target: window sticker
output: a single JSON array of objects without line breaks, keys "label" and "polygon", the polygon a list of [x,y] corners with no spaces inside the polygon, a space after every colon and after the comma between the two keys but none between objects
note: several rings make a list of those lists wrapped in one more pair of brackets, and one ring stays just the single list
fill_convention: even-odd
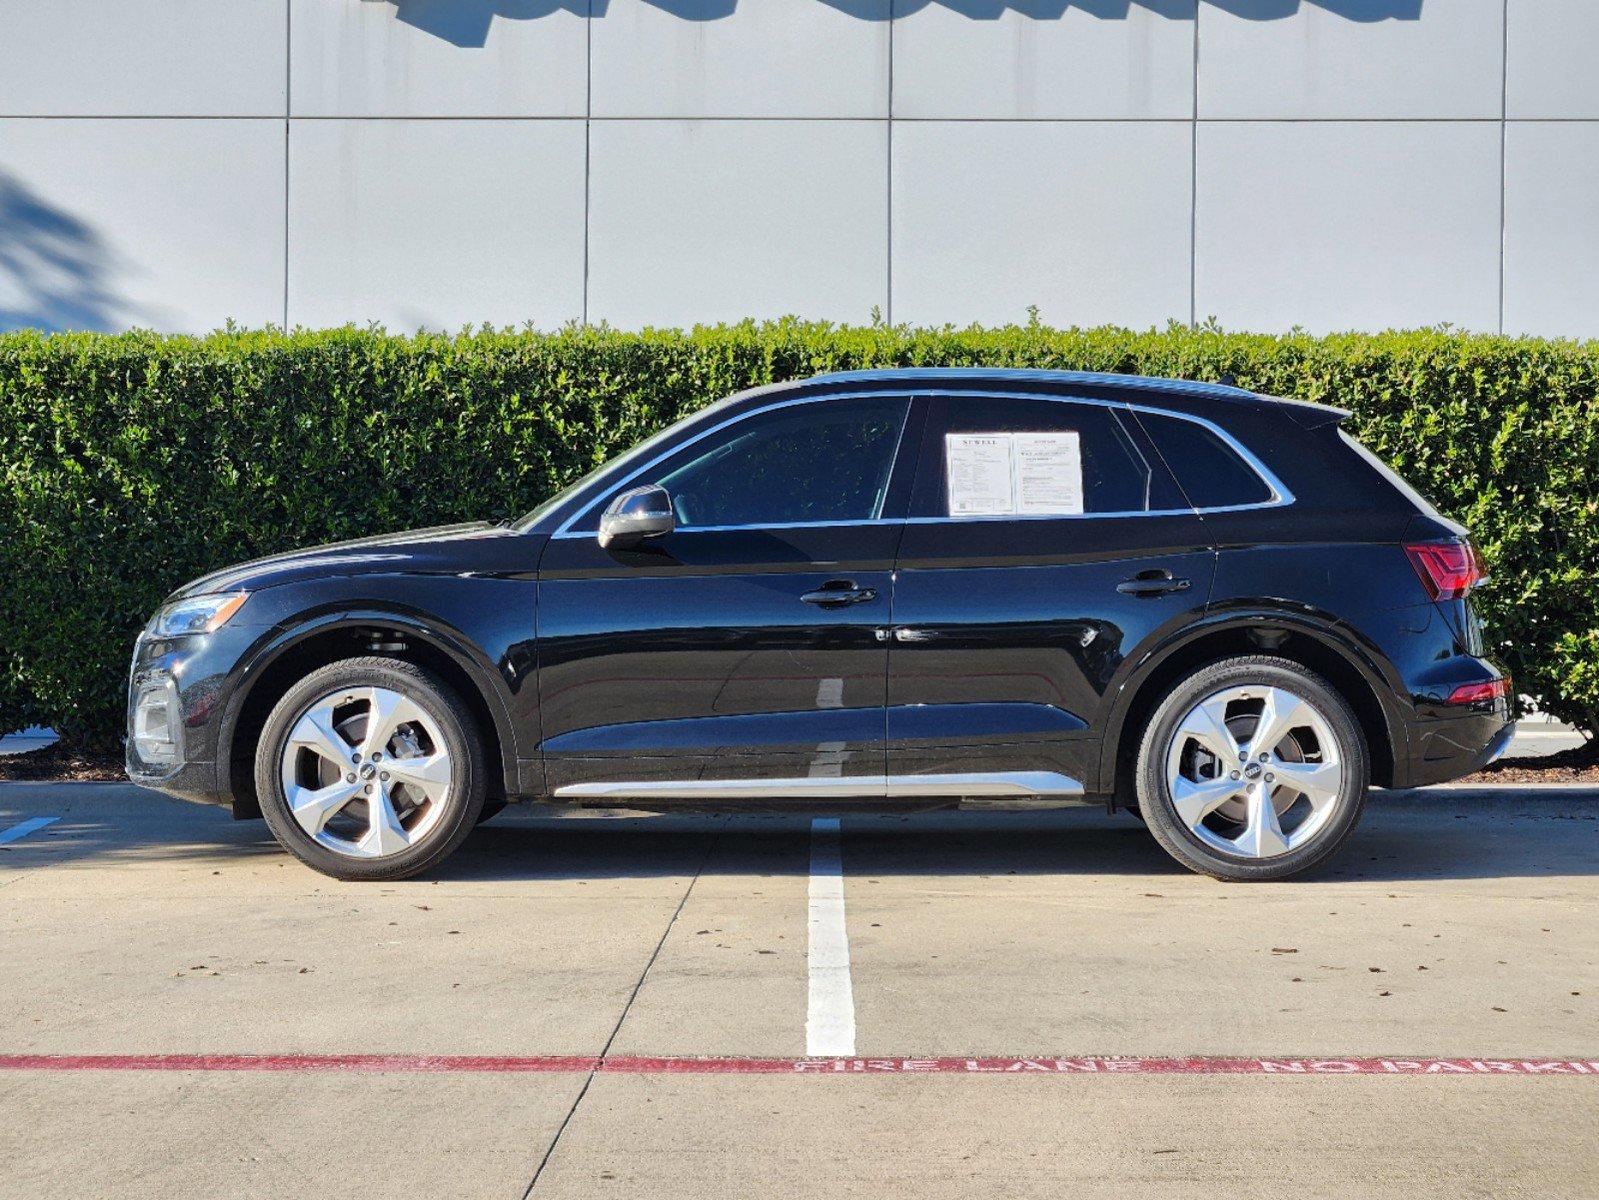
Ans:
[{"label": "window sticker", "polygon": [[957,517],[1014,513],[1011,440],[1008,434],[976,435],[946,434],[946,475],[949,515]]},{"label": "window sticker", "polygon": [[1038,433],[946,434],[946,482],[948,513],[953,517],[1000,515],[1075,515],[1084,513],[1080,436],[1076,431]]},{"label": "window sticker", "polygon": [[1013,435],[1012,444],[1016,486],[1016,512],[1029,515],[1075,515],[1084,513],[1083,477],[1079,434],[1075,431],[1046,433],[1020,433]]}]

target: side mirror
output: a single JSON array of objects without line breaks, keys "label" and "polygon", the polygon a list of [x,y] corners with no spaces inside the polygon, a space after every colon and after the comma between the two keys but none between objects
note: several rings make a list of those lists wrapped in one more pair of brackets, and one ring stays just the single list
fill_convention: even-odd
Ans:
[{"label": "side mirror", "polygon": [[657,485],[645,485],[621,493],[608,506],[601,518],[598,533],[598,542],[603,549],[627,548],[647,538],[668,534],[676,528],[676,518],[670,497],[665,489]]}]

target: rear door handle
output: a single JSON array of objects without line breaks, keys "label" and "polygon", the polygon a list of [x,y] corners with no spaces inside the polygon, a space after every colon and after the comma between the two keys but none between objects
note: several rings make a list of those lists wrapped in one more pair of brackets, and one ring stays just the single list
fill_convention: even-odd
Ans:
[{"label": "rear door handle", "polygon": [[1125,580],[1117,585],[1117,591],[1122,594],[1143,597],[1153,597],[1187,590],[1192,585],[1188,578],[1174,578],[1171,572],[1166,570],[1150,570],[1142,572],[1130,579]]},{"label": "rear door handle", "polygon": [[829,608],[875,600],[877,596],[877,589],[869,587],[856,587],[852,580],[835,580],[824,584],[822,588],[807,592],[800,597],[803,602]]}]

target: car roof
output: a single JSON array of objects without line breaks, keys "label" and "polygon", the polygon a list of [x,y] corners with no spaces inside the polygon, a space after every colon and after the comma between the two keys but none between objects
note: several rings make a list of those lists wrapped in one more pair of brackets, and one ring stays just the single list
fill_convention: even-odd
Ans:
[{"label": "car roof", "polygon": [[851,388],[879,385],[894,387],[919,384],[944,384],[975,392],[985,387],[1091,388],[1162,395],[1173,399],[1247,407],[1257,412],[1271,410],[1280,411],[1308,429],[1341,422],[1351,414],[1346,410],[1317,402],[1264,395],[1228,384],[1128,374],[1020,368],[961,367],[905,367],[828,373],[761,386],[727,397],[711,407],[724,410],[729,406],[786,392],[846,385]]}]

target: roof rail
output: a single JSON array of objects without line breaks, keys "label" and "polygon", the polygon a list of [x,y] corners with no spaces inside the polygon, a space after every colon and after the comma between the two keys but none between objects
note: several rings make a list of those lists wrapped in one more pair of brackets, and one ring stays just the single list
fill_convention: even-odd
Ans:
[{"label": "roof rail", "polygon": [[1053,383],[1083,386],[1133,387],[1145,390],[1240,400],[1257,398],[1255,393],[1232,385],[1128,374],[1017,368],[954,367],[910,367],[826,373],[794,383],[888,382],[914,380],[953,380]]}]

